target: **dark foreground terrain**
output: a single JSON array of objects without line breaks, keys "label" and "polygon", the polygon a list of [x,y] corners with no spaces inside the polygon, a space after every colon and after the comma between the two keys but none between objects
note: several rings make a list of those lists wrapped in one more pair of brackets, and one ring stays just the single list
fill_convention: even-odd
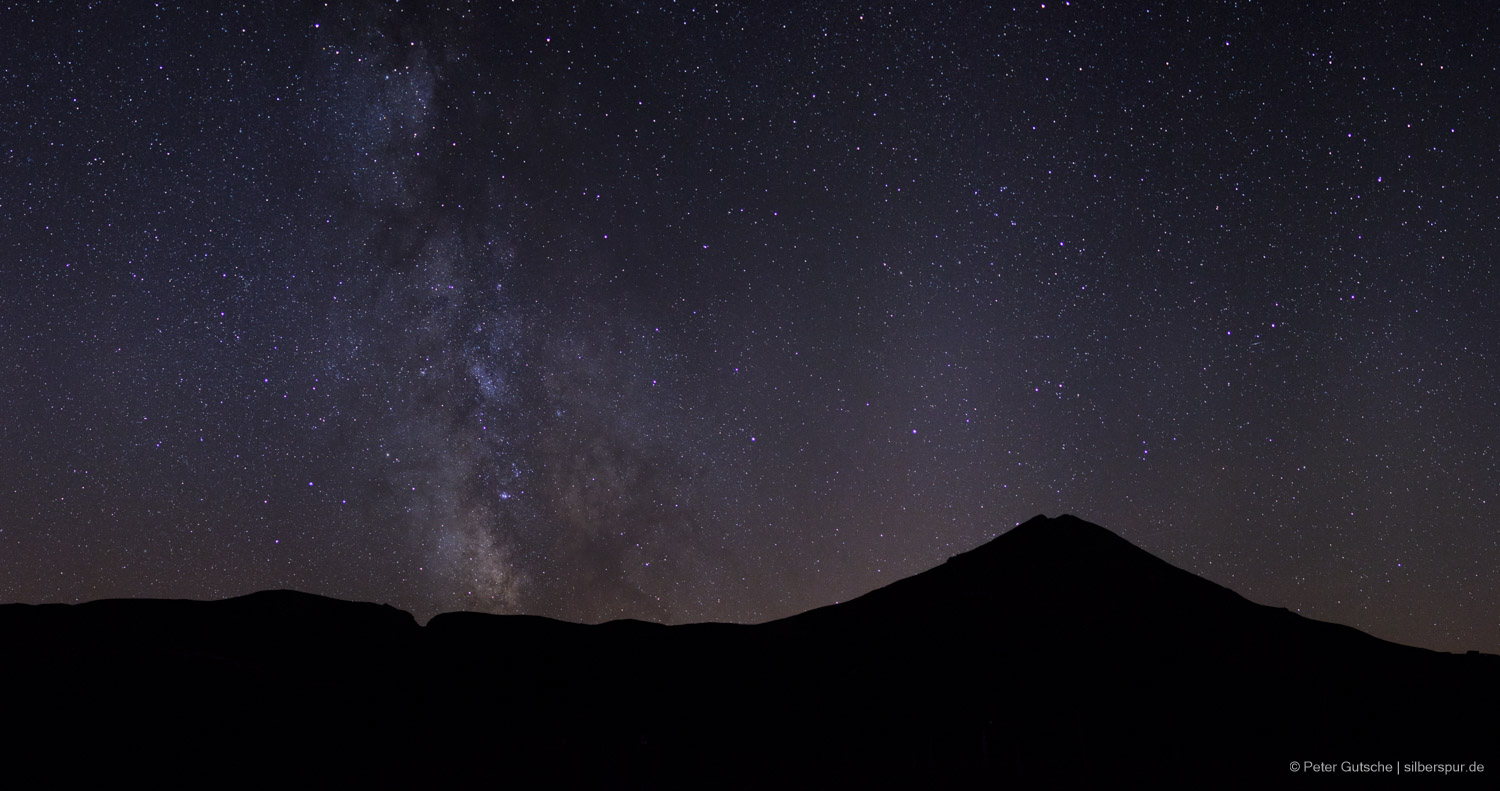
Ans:
[{"label": "dark foreground terrain", "polygon": [[[756,626],[709,624],[668,627],[630,621],[584,626],[525,616],[444,613],[423,627],[397,609],[277,590],[219,602],[115,600],[78,605],[0,605],[0,667],[4,721],[20,733],[0,744],[11,777],[39,773],[57,782],[145,780],[208,786],[316,782],[422,786],[781,787],[1021,787],[1188,779],[1216,787],[1365,785],[1386,775],[1392,785],[1489,785],[1500,772],[1500,656],[1445,654],[1387,643],[1354,630],[1265,607],[1159,560],[1098,526],[1067,516],[1032,519],[974,551],[855,600]],[[1464,774],[1411,773],[1411,763],[1462,765]]]}]

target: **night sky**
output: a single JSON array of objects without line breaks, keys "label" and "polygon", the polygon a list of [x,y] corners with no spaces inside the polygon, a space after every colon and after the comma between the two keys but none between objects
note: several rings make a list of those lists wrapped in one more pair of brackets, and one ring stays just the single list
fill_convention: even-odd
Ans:
[{"label": "night sky", "polygon": [[423,619],[456,608],[576,619],[761,621],[842,600],[938,564],[1036,514],[1073,513],[1254,600],[1432,649],[1500,651],[1500,272],[1500,78],[1496,13],[1484,3],[1048,3],[1022,5],[783,3],[419,5],[8,4],[0,21],[0,423],[0,601],[75,602],[111,597],[222,598],[275,587],[394,604]]}]

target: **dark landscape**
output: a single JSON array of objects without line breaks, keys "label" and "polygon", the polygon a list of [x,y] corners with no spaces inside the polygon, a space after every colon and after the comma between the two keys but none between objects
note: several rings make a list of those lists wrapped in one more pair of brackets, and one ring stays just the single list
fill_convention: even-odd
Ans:
[{"label": "dark landscape", "polygon": [[[759,625],[704,624],[667,626],[627,620],[587,626],[544,618],[456,612],[437,615],[424,627],[403,610],[288,591],[268,591],[223,601],[111,600],[75,605],[0,605],[0,667],[7,684],[6,720],[22,726],[11,760],[63,779],[153,779],[166,782],[307,780],[426,784],[754,787],[1024,787],[1086,781],[1192,779],[1216,786],[1361,783],[1411,762],[1464,765],[1441,781],[1478,783],[1472,765],[1500,768],[1500,657],[1474,652],[1460,656],[1404,646],[1253,602],[1151,556],[1101,527],[1070,516],[1037,517],[940,566],[849,601]],[[1373,771],[1291,772],[1302,761],[1369,763]]]},{"label": "dark landscape", "polygon": [[6,3],[0,17],[0,595],[0,788],[857,788],[1493,786],[1500,756],[1500,65],[1500,4],[1431,2],[663,2],[496,3],[369,0],[299,3]]}]

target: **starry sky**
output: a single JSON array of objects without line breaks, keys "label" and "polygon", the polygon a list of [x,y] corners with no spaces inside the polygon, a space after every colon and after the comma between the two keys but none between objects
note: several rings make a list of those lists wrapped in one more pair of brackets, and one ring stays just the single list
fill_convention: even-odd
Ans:
[{"label": "starry sky", "polygon": [[0,91],[0,601],[73,602],[124,596],[219,598],[275,587],[392,604],[425,618],[456,608],[579,620],[762,621],[852,597],[975,547],[1034,514],[1074,513],[1254,600],[1432,649],[1500,651],[1500,322],[1493,309],[1500,222],[1497,14],[1483,3],[1049,3],[810,3],[358,4],[6,4]]}]

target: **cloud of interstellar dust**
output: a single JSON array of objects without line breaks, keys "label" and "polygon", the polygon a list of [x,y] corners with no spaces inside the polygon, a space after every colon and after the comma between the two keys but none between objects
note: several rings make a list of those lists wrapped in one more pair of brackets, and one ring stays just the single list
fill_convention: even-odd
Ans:
[{"label": "cloud of interstellar dust", "polygon": [[497,112],[451,86],[472,84],[463,59],[430,57],[417,28],[403,28],[399,47],[375,19],[346,44],[355,55],[328,63],[335,100],[313,123],[342,144],[334,158],[347,174],[337,187],[351,208],[340,246],[329,257],[343,279],[338,298],[330,302],[325,366],[343,393],[347,462],[368,485],[367,512],[413,551],[412,571],[426,598],[448,608],[545,614],[585,621],[630,617],[672,620],[664,593],[706,566],[694,493],[703,478],[703,426],[656,381],[685,376],[683,364],[616,300],[558,291],[570,255],[540,250],[547,263],[518,260],[505,180],[446,144],[450,127],[480,127]]}]

